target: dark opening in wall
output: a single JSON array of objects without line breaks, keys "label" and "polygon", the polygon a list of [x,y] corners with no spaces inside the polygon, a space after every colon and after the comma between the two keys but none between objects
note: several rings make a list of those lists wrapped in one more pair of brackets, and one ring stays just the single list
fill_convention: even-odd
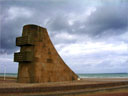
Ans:
[{"label": "dark opening in wall", "polygon": [[53,63],[53,60],[51,59],[47,59],[47,63]]}]

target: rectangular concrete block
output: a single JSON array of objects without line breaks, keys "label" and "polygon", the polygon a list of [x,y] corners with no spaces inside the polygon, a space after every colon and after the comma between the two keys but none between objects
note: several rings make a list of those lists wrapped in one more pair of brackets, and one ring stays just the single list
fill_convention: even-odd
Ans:
[{"label": "rectangular concrete block", "polygon": [[14,53],[14,61],[17,62],[32,62],[33,60],[33,56],[32,52],[17,52],[19,53]]},{"label": "rectangular concrete block", "polygon": [[16,46],[20,46],[29,45],[33,45],[34,44],[33,41],[31,34],[30,36],[26,36],[18,37],[16,39]]}]

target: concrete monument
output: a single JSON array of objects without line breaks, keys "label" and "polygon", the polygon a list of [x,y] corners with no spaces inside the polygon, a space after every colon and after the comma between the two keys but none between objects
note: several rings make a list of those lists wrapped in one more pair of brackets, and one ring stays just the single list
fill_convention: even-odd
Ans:
[{"label": "concrete monument", "polygon": [[77,80],[78,76],[67,66],[57,52],[52,43],[49,37],[46,29],[36,25],[25,25],[23,28],[22,37],[17,37],[16,40],[16,46],[22,47],[20,48],[20,52],[16,53],[14,53],[14,60],[15,62],[19,62],[18,75],[17,81],[19,82],[28,83],[36,83],[47,82],[51,82],[68,81]]}]

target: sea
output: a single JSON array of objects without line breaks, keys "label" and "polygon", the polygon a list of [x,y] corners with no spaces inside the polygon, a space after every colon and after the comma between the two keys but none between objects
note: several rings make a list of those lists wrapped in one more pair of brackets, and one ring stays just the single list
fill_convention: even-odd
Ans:
[{"label": "sea", "polygon": [[[88,73],[90,74],[85,73],[79,74],[81,73],[77,74],[80,78],[128,78],[128,73]],[[7,73],[3,74],[5,73],[0,73],[0,76],[15,77],[17,77],[17,73]]]},{"label": "sea", "polygon": [[81,78],[128,78],[128,73],[91,73],[87,74],[79,74],[77,75]]}]

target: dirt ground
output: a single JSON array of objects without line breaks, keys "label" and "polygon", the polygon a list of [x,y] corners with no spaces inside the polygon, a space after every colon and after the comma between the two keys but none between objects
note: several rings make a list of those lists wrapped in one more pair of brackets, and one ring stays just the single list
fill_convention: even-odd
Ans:
[{"label": "dirt ground", "polygon": [[108,90],[110,91],[105,90],[107,91],[102,91],[89,93],[84,93],[82,94],[83,93],[79,94],[74,95],[76,94],[70,95],[62,95],[65,96],[128,96],[128,88],[126,88],[122,89],[110,90],[112,91]]},{"label": "dirt ground", "polygon": [[[6,77],[5,81],[3,77],[0,77],[0,88],[29,88],[44,87],[48,87],[61,86],[78,85],[82,85],[84,84],[85,86],[89,84],[98,84],[118,82],[123,82],[128,81],[128,78],[87,78],[76,81],[70,81],[60,82],[56,82],[40,83],[30,83],[32,84],[28,83],[29,84],[23,83],[18,83],[16,82],[16,78],[14,77]],[[61,96],[128,96],[128,87],[124,88],[120,88],[111,90],[104,90],[93,92],[94,91],[90,92],[80,92],[81,90],[75,90],[71,90],[71,92],[69,90],[69,93],[73,93],[77,91],[79,92],[76,94],[68,94],[58,95]],[[0,96],[26,96],[26,94],[31,96],[31,95],[36,96],[36,95],[39,96],[39,95],[42,96],[46,96],[44,95],[49,96],[47,95],[50,94],[57,94],[68,92],[66,91],[63,91],[59,92],[45,92],[47,93],[42,92],[32,93],[34,92],[26,93],[17,93],[19,94],[15,93],[6,94],[4,93],[5,94],[0,93]],[[85,90],[86,91],[91,90],[91,88],[87,89],[84,89],[83,91]],[[97,88],[92,88],[92,89],[97,90]],[[55,95],[49,95],[50,96],[57,96]],[[110,87],[108,88],[112,88],[114,87]],[[100,89],[102,89],[101,87]]]}]

